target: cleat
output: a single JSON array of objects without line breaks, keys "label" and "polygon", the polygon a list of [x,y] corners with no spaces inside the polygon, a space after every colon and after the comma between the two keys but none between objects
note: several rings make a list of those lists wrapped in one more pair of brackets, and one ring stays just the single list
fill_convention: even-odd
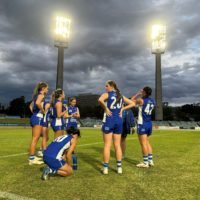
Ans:
[{"label": "cleat", "polygon": [[149,164],[146,164],[143,162],[136,165],[138,168],[149,168]]},{"label": "cleat", "polygon": [[37,156],[39,157],[43,157],[43,150],[42,152],[41,150],[37,152]]},{"label": "cleat", "polygon": [[44,162],[35,158],[36,159],[30,160],[29,161],[29,165],[35,165],[33,164],[40,165],[44,163]]},{"label": "cleat", "polygon": [[152,167],[154,166],[154,162],[153,161],[149,161],[149,166]]},{"label": "cleat", "polygon": [[43,180],[48,180],[49,179],[50,169],[47,165],[43,170],[43,172],[41,178]]},{"label": "cleat", "polygon": [[108,167],[103,167],[102,172],[105,176],[106,175],[108,174]]},{"label": "cleat", "polygon": [[122,167],[117,167],[117,172],[118,174],[122,174]]}]

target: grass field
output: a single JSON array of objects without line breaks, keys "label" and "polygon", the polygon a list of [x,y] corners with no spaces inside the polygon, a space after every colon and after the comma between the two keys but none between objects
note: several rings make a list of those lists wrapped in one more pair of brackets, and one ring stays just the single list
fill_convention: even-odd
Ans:
[{"label": "grass field", "polygon": [[[199,159],[200,153],[200,133],[196,131],[154,131],[152,138],[152,144],[154,148],[154,157],[155,167],[147,169],[139,169],[134,166],[141,161],[141,156],[140,147],[136,135],[129,135],[127,138],[127,149],[126,158],[123,162],[123,175],[117,174],[115,170],[115,163],[114,152],[112,148],[109,174],[105,176],[100,173],[102,157],[102,147],[103,149],[102,136],[100,130],[90,129],[81,129],[82,136],[77,147],[78,165],[78,169],[71,177],[65,178],[56,176],[45,182],[40,180],[42,166],[28,166],[27,155],[23,154],[27,152],[31,136],[31,129],[27,128],[16,129],[12,128],[0,128],[0,192],[6,192],[25,197],[37,199],[61,199],[83,200],[124,199],[171,200],[182,199],[180,200],[200,199],[200,163]],[[14,154],[21,154],[12,156]],[[51,133],[51,139],[53,134]]]}]

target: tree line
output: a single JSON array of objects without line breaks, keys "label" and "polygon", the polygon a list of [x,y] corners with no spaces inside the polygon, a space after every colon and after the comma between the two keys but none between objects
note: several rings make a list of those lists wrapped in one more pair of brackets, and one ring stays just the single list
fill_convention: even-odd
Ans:
[{"label": "tree line", "polygon": [[[172,121],[174,120],[179,121],[200,121],[200,105],[199,103],[197,104],[188,104],[180,106],[173,107],[171,106],[164,106],[163,109],[164,120],[167,121],[167,120]],[[29,109],[30,101],[26,101],[25,97],[21,96],[10,101],[9,106],[5,108],[5,106],[3,106],[0,102],[0,114],[4,114],[10,116],[19,116],[22,118],[28,118],[32,115]],[[88,117],[93,118],[102,119],[103,115],[103,111],[101,107],[99,106],[92,106],[94,105],[88,106],[82,106],[76,105],[80,108],[81,118],[85,118]],[[137,116],[138,109],[137,108],[133,108],[134,117],[135,116]],[[153,114],[153,121],[154,119],[154,112]]]}]

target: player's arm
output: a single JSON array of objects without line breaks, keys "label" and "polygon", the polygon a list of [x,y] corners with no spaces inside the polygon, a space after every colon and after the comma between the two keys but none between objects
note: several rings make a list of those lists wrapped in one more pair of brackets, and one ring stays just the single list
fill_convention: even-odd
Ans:
[{"label": "player's arm", "polygon": [[30,111],[33,113],[33,101],[32,101],[29,106]]},{"label": "player's arm", "polygon": [[47,112],[51,105],[50,103],[46,103],[45,108],[45,114]]},{"label": "player's arm", "polygon": [[77,112],[73,114],[73,118],[74,117],[78,119],[80,118],[80,112],[78,108],[77,107]]},{"label": "player's arm", "polygon": [[109,116],[113,115],[112,114],[112,113],[108,108],[105,103],[105,102],[108,98],[108,93],[103,93],[105,94],[102,94],[98,100],[99,103],[104,110],[105,113]]},{"label": "player's arm", "polygon": [[121,117],[122,116],[122,112],[125,110],[127,110],[135,106],[137,104],[133,101],[132,101],[126,97],[124,95],[123,97],[124,101],[127,105],[122,107],[120,113]]},{"label": "player's arm", "polygon": [[62,103],[61,102],[57,102],[56,105],[57,117],[60,118],[64,116],[66,114],[67,110],[66,110],[62,112]]},{"label": "player's arm", "polygon": [[141,97],[142,91],[141,89],[140,91],[139,91],[134,95],[133,95],[131,99],[132,101],[136,100],[140,95]]},{"label": "player's arm", "polygon": [[132,101],[136,103],[134,104],[137,105],[141,106],[145,103],[144,102],[142,98],[138,98],[138,99]]},{"label": "player's arm", "polygon": [[65,119],[69,118],[68,109],[67,105],[65,108],[66,108],[66,114],[65,112],[64,117]]},{"label": "player's arm", "polygon": [[40,94],[39,96],[38,94],[38,97],[36,101],[36,105],[39,109],[41,112],[42,113],[43,113],[44,115],[45,111],[42,106],[42,102],[44,98],[44,95]]},{"label": "player's arm", "polygon": [[77,144],[78,138],[78,136],[77,135],[73,135],[73,139],[71,141],[71,145],[69,149],[66,153],[66,159],[67,165],[68,163],[71,167],[72,165],[72,154],[75,150]]}]

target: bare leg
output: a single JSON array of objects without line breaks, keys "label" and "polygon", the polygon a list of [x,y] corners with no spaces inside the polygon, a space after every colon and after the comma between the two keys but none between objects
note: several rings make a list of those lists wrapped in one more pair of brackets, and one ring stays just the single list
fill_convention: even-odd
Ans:
[{"label": "bare leg", "polygon": [[60,136],[64,134],[64,131],[62,130],[58,130],[60,131],[56,131],[54,134],[54,139],[55,139]]},{"label": "bare leg", "polygon": [[122,156],[121,141],[121,134],[113,134],[114,146],[115,150],[116,158],[117,161],[121,161],[122,160]]},{"label": "bare leg", "polygon": [[144,156],[148,156],[148,146],[147,135],[145,134],[141,134],[143,135],[138,135],[141,147],[143,155]]},{"label": "bare leg", "polygon": [[39,140],[42,129],[42,126],[37,125],[33,127],[32,130],[32,140],[30,146],[29,154],[32,155],[36,154],[35,153],[36,146],[38,141]]},{"label": "bare leg", "polygon": [[110,157],[110,150],[112,142],[112,133],[105,134],[105,133],[103,134],[104,146],[103,157],[104,163],[109,163]]},{"label": "bare leg", "polygon": [[42,132],[43,132],[42,143],[42,148],[40,149],[45,150],[47,146],[47,142],[49,138],[48,137],[49,129],[47,127],[43,127]]},{"label": "bare leg", "polygon": [[57,174],[61,175],[62,176],[66,176],[64,177],[72,175],[73,171],[71,166],[67,164],[66,164],[60,168],[57,172]]}]

